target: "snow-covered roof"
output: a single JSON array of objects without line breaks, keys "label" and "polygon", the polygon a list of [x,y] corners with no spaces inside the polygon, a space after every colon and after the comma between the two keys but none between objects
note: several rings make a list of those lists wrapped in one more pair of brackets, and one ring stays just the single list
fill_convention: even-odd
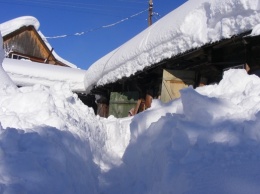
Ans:
[{"label": "snow-covered roof", "polygon": [[[41,31],[39,31],[40,24],[38,20],[34,17],[30,16],[22,16],[8,21],[1,24],[0,25],[0,30],[3,37],[19,29],[24,26],[34,26],[34,27],[45,43],[47,47],[48,47],[51,51],[52,47],[47,40]],[[77,66],[64,59],[58,55],[54,50],[52,53],[56,59],[72,68],[77,68]]]},{"label": "snow-covered roof", "polygon": [[34,26],[35,29],[38,30],[40,26],[40,24],[38,20],[34,17],[30,16],[23,16],[5,22],[0,24],[0,30],[3,37],[11,33],[24,26]]},{"label": "snow-covered roof", "polygon": [[189,0],[181,6],[174,10],[145,30],[124,44],[117,48],[94,63],[88,70],[85,77],[85,84],[88,91],[90,91],[94,85],[103,85],[114,82],[123,77],[128,77],[133,74],[161,61],[172,57],[191,49],[200,47],[206,44],[228,38],[246,31],[254,29],[252,28],[260,23],[260,8],[258,0]]},{"label": "snow-covered roof", "polygon": [[[56,50],[53,50],[52,53],[57,60],[69,66],[69,67],[76,68],[77,68],[77,66],[62,58],[54,51]],[[41,37],[42,39],[45,43],[47,47],[48,47],[51,51],[52,47],[49,42],[48,42],[46,38],[41,31],[38,31],[38,33]]]},{"label": "snow-covered roof", "polygon": [[38,84],[49,86],[59,83],[68,84],[71,90],[75,92],[85,92],[84,79],[85,74],[87,70],[76,69],[78,68],[72,68],[54,65],[51,65],[22,60],[18,60],[5,58],[2,65],[4,69],[8,74],[15,84],[21,86],[28,86]]}]

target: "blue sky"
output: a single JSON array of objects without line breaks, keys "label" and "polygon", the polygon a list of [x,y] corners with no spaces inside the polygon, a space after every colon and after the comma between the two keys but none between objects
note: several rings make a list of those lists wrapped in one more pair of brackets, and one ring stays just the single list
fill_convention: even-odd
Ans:
[{"label": "blue sky", "polygon": [[[53,37],[61,35],[71,35],[64,38],[47,39],[58,55],[83,69],[87,69],[94,62],[133,37],[148,27],[148,11],[145,11],[148,7],[148,0],[62,0],[0,0],[1,13],[0,16],[0,23],[22,16],[34,16],[40,21],[40,31],[47,37]],[[153,0],[154,10],[153,23],[162,17],[188,0]],[[130,18],[108,28],[102,28],[102,26],[113,24],[126,18]],[[72,34],[83,32],[86,34],[79,36],[75,36]],[[143,11],[144,12],[134,17],[129,17]]]}]

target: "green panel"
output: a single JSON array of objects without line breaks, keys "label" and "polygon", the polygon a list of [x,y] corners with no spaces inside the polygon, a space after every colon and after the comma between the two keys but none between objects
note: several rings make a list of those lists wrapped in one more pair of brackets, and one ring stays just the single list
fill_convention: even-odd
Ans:
[{"label": "green panel", "polygon": [[109,111],[109,115],[113,115],[118,118],[127,117],[128,115],[129,110],[135,107],[136,104],[139,97],[139,96],[138,92],[134,92],[136,91],[132,92],[125,92],[121,93],[117,92],[111,92],[110,96]]}]

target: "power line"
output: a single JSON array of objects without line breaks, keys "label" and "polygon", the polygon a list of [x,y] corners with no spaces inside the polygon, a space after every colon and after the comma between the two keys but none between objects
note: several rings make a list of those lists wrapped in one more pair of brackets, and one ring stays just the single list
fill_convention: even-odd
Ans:
[{"label": "power line", "polygon": [[49,37],[44,37],[47,39],[51,39],[64,38],[70,36],[81,36],[86,34],[90,32],[96,31],[103,28],[107,28],[115,26],[119,24],[135,17],[149,10],[147,9],[132,15],[126,18],[120,20],[116,22],[106,25],[104,25],[100,27],[93,28],[89,30],[81,32],[78,32],[73,34],[65,35],[61,35]]},{"label": "power line", "polygon": [[[102,4],[104,5],[98,4],[90,4],[73,2],[55,1],[47,0],[41,1],[43,0],[14,0],[15,2],[26,3],[30,3],[30,5],[35,4],[42,5],[55,6],[56,9],[58,5],[60,7],[77,8],[83,9],[98,10],[108,10],[108,8],[114,8],[118,9],[119,8],[136,9],[136,7],[132,7],[119,5],[115,5],[107,4],[109,5]],[[7,1],[6,3],[11,3],[11,1]],[[105,9],[102,9],[103,8]]]},{"label": "power line", "polygon": [[147,4],[147,2],[143,2],[132,0],[118,0],[116,1],[123,2],[127,2],[134,3]]},{"label": "power line", "polygon": [[[114,6],[108,5],[93,4],[79,3],[74,2],[72,3],[70,2],[58,1],[44,0],[46,1],[36,0],[15,0],[19,2],[31,3],[38,4],[42,4],[58,6],[68,7],[75,8],[89,8],[90,6],[99,7],[104,7],[106,10],[108,7],[113,8],[121,8],[125,6],[113,5]],[[134,7],[131,7],[127,6],[128,9]]]},{"label": "power line", "polygon": [[86,13],[102,15],[107,15],[119,17],[122,17],[122,13],[126,14],[125,13],[130,11],[131,10],[137,10],[137,7],[133,7],[128,5],[122,5],[106,4],[108,5],[102,4],[93,4],[88,3],[88,4],[84,3],[68,2],[57,1],[45,0],[44,1],[38,0],[12,0],[6,1],[0,0],[0,4],[2,3],[9,4],[13,6],[18,6],[16,5],[31,7],[39,7],[44,8],[59,9],[63,8],[68,10],[71,11],[75,11],[78,13]]}]

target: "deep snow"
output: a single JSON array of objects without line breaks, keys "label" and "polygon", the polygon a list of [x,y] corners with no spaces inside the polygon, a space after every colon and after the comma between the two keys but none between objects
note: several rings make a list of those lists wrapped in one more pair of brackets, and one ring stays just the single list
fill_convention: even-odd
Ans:
[{"label": "deep snow", "polygon": [[[0,65],[0,193],[9,194],[23,193],[32,194],[60,193],[69,194],[164,194],[168,193],[173,194],[236,194],[259,193],[260,186],[260,78],[254,75],[248,75],[245,70],[230,70],[224,73],[223,79],[219,84],[201,87],[196,89],[188,88],[182,90],[181,98],[164,104],[157,100],[153,101],[151,108],[133,117],[118,119],[111,116],[106,119],[95,116],[93,110],[82,103],[67,84],[58,83],[49,87],[45,87],[37,84],[31,87],[16,88]],[[244,8],[255,4],[259,11],[258,0],[225,0],[230,6],[236,3]],[[3,59],[2,49],[0,49],[0,63]],[[259,27],[253,31],[258,34]],[[196,2],[191,0],[187,2]]]},{"label": "deep snow", "polygon": [[260,169],[259,165],[260,157],[260,79],[254,75],[249,75],[243,70],[230,70],[225,72],[223,80],[217,85],[206,86],[196,89],[189,88],[182,90],[182,97],[166,104],[154,99],[150,109],[133,117],[117,119],[112,116],[106,119],[95,116],[93,110],[87,107],[70,91],[68,86],[60,84],[48,88],[38,85],[31,87],[14,88],[10,86],[1,87],[0,110],[0,193],[10,194],[17,193],[39,194],[52,193],[67,193],[112,194],[116,193],[133,194],[161,194],[169,193],[173,194],[188,193],[194,194],[213,193],[231,194],[258,193],[260,186]]}]

